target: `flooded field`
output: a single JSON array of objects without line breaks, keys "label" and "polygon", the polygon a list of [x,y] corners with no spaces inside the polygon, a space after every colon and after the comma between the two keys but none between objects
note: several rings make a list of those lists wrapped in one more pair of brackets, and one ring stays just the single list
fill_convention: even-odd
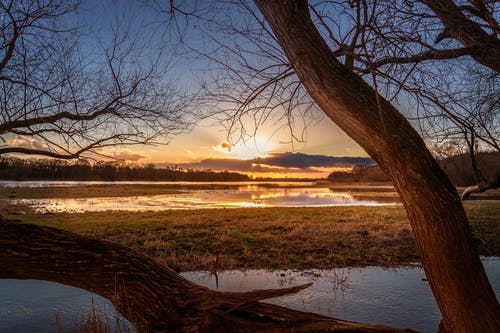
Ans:
[{"label": "flooded field", "polygon": [[[229,291],[243,291],[255,289],[288,287],[313,281],[312,286],[296,294],[268,300],[268,302],[300,310],[318,313],[347,320],[382,324],[404,328],[411,328],[424,333],[434,333],[441,317],[421,268],[386,269],[378,267],[320,270],[243,270],[222,271],[216,275],[202,271],[181,273],[184,277],[196,283],[214,289]],[[60,314],[63,327],[72,328],[72,321],[82,318],[93,302],[106,311],[113,320],[117,316],[111,304],[106,299],[79,289],[45,281],[27,280],[0,280],[0,333],[37,332],[56,332],[55,319],[56,313]],[[483,260],[488,275],[498,297],[500,293],[500,258],[488,258]]]},{"label": "flooded field", "polygon": [[[399,200],[397,195],[392,186],[367,186],[334,189],[326,185],[318,185],[308,182],[273,182],[201,183],[141,182],[4,182],[0,184],[0,191],[16,193],[7,196],[3,203],[22,205],[41,213],[105,211],[109,210],[154,211],[172,209],[230,208],[239,207],[301,207],[346,206],[360,205],[367,206],[387,205],[397,204]],[[45,187],[49,193],[48,197],[28,198],[20,198],[15,190],[24,189],[29,189],[40,192]],[[90,186],[97,187],[95,193],[101,193],[95,197],[90,194],[78,196],[79,194],[65,195],[70,187],[83,190]],[[140,186],[144,189],[142,195],[127,195],[127,186]],[[53,192],[58,188],[62,189],[60,198]],[[156,194],[159,190],[163,193],[169,188],[172,193],[164,194]],[[117,194],[116,187],[126,188]]]}]

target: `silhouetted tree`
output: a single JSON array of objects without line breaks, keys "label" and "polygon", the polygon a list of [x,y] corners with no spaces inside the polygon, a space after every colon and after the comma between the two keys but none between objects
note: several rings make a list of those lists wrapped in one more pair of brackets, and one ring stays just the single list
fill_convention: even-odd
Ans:
[{"label": "silhouetted tree", "polygon": [[191,170],[189,173],[181,170],[174,170],[166,168],[158,168],[153,164],[143,166],[139,165],[132,165],[121,162],[117,163],[116,161],[92,163],[83,160],[69,161],[61,160],[0,157],[0,179],[7,180],[78,180],[82,181],[99,180],[107,181],[126,180],[189,181],[201,181],[205,182],[218,181],[245,181],[249,180],[249,176],[233,172],[226,172],[203,171]]},{"label": "silhouetted tree", "polygon": [[108,33],[99,35],[74,21],[80,1],[50,0],[33,1],[25,0],[0,1],[0,141],[0,155],[10,153],[43,155],[58,158],[69,159],[106,153],[105,147],[117,145],[135,145],[156,143],[163,137],[185,130],[191,120],[183,94],[175,90],[168,80],[167,64],[168,54],[146,53],[149,45],[144,31],[138,36],[132,23],[120,17],[115,25],[109,27]]}]

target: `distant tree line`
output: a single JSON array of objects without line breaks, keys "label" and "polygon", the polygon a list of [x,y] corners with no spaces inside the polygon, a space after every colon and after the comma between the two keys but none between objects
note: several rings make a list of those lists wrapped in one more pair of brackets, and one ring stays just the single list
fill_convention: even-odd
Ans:
[{"label": "distant tree line", "polygon": [[86,160],[69,161],[53,159],[29,159],[9,157],[0,157],[0,179],[17,180],[86,180],[99,181],[140,180],[163,181],[247,181],[251,179],[246,175],[234,172],[217,172],[205,170],[189,170],[180,169],[174,166],[167,168],[156,168],[154,164],[138,165],[133,165],[115,161],[111,162],[100,162],[92,163]]},{"label": "distant tree line", "polygon": [[[452,183],[456,186],[469,186],[476,183],[474,168],[468,154],[460,154],[443,159],[438,160],[438,164],[448,176]],[[377,164],[376,165],[360,166],[355,167],[350,171],[335,171],[330,174],[327,179],[334,182],[389,182],[388,178]],[[495,152],[482,152],[477,154],[477,167],[486,179],[495,179],[499,177],[500,169],[500,154]]]},{"label": "distant tree line", "polygon": [[334,182],[358,182],[362,183],[369,182],[387,182],[391,181],[388,178],[378,165],[374,164],[373,165],[363,166],[356,166],[351,169],[353,170],[345,171],[335,171],[328,175],[327,180]]}]

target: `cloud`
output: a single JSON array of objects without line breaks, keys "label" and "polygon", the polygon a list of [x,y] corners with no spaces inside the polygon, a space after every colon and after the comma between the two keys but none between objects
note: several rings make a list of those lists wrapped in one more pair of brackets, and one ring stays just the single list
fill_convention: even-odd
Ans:
[{"label": "cloud", "polygon": [[226,170],[251,173],[259,172],[260,173],[270,172],[275,173],[328,173],[336,169],[361,165],[373,164],[374,162],[371,158],[357,157],[335,157],[323,155],[311,155],[300,153],[275,153],[270,156],[263,158],[256,158],[247,160],[224,158],[216,158],[206,159],[196,163],[188,163],[178,165],[183,168],[196,169],[210,169],[216,171]]},{"label": "cloud", "polygon": [[302,153],[295,153],[287,152],[285,153],[275,153],[268,157],[264,158],[256,158],[254,162],[255,163],[286,167],[291,167],[303,169],[313,167],[334,167],[345,166],[362,165],[373,164],[374,162],[371,158],[357,157],[338,157],[323,155],[310,155]]},{"label": "cloud", "polygon": [[261,164],[253,163],[252,162],[252,167],[257,169],[257,168],[265,170],[267,172],[275,171],[276,172],[280,171],[284,169],[289,170],[287,171],[292,171],[296,172],[302,170],[301,168],[293,167],[281,166],[265,164],[259,163]]},{"label": "cloud", "polygon": [[47,146],[44,144],[35,139],[30,137],[26,137],[21,135],[17,135],[16,137],[9,142],[9,145],[16,147],[20,147],[24,148],[40,150],[46,150]]},{"label": "cloud", "polygon": [[147,155],[143,155],[133,151],[127,150],[121,150],[123,151],[114,152],[111,156],[115,158],[120,160],[131,161],[138,161],[142,159],[146,159],[150,157]]},{"label": "cloud", "polygon": [[100,148],[93,151],[98,153],[100,159],[105,158],[103,159],[108,159],[108,158],[126,161],[138,161],[142,159],[149,159],[150,157],[149,155],[141,154],[136,151],[129,149],[122,149],[118,150],[117,148],[113,149],[114,148]]},{"label": "cloud", "polygon": [[224,153],[228,153],[232,151],[232,145],[226,142],[223,142],[218,145],[212,147],[213,150]]},{"label": "cloud", "polygon": [[185,151],[188,155],[191,160],[195,159],[195,154],[190,150],[186,148],[184,148]]},{"label": "cloud", "polygon": [[230,152],[232,149],[232,145],[228,143],[223,142],[223,143],[220,144],[222,148],[224,148],[228,150]]}]

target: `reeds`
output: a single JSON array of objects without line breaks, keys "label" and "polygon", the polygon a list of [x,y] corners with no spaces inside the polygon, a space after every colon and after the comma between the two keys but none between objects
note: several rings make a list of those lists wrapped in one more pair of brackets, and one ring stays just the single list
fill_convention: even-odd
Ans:
[{"label": "reeds", "polygon": [[56,323],[57,333],[134,333],[135,331],[133,327],[121,316],[116,312],[113,314],[103,310],[99,305],[96,304],[92,298],[92,303],[90,311],[75,321],[71,328],[67,329],[64,329],[61,321],[61,314],[56,312]]}]

